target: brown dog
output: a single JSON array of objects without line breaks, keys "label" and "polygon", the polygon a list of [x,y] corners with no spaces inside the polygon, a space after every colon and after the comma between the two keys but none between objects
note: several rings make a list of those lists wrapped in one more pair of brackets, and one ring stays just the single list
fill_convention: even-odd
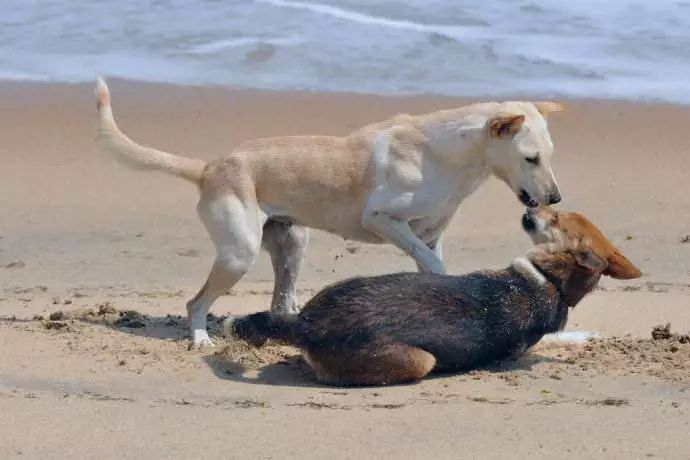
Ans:
[{"label": "brown dog", "polygon": [[320,381],[337,385],[385,385],[419,380],[432,370],[465,370],[522,353],[545,335],[562,329],[566,324],[569,307],[573,307],[594,288],[602,274],[619,279],[638,278],[641,272],[617,250],[594,225],[581,215],[547,209],[528,210],[523,219],[523,227],[538,245],[503,270],[476,272],[462,276],[404,273],[347,280],[327,288],[315,296],[296,317],[264,312],[226,321],[226,331],[260,347],[268,339],[275,339],[301,348]]}]

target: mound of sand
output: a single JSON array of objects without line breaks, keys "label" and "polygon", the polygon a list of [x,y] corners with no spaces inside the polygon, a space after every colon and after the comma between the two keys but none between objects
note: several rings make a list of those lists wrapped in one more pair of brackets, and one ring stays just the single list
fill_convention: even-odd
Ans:
[{"label": "mound of sand", "polygon": [[563,357],[563,363],[571,365],[561,368],[567,374],[632,375],[636,374],[652,376],[669,381],[686,383],[690,381],[690,370],[687,365],[690,360],[690,334],[671,333],[670,324],[663,326],[657,326],[653,328],[649,339],[628,336],[592,339],[580,347],[568,347],[568,351]]},{"label": "mound of sand", "polygon": [[221,358],[241,365],[247,369],[258,369],[265,366],[274,364],[295,365],[301,365],[302,361],[300,351],[293,347],[278,345],[270,342],[260,348],[255,348],[241,341],[231,340],[223,348],[215,354],[217,358]]}]

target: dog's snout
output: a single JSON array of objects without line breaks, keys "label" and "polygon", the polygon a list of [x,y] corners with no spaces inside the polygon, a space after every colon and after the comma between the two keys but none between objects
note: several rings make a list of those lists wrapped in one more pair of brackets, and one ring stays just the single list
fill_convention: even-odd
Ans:
[{"label": "dog's snout", "polygon": [[531,212],[528,211],[523,214],[521,222],[522,226],[525,231],[530,232],[534,231],[536,227],[536,224],[533,218],[533,216]]},{"label": "dog's snout", "polygon": [[560,192],[557,189],[549,194],[548,200],[548,204],[550,205],[559,203],[562,199]]}]

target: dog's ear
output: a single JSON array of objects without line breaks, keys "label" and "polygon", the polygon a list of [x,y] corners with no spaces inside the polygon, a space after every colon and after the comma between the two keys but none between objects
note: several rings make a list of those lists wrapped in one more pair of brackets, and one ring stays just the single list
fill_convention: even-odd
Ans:
[{"label": "dog's ear", "polygon": [[496,138],[512,136],[518,132],[522,126],[525,120],[525,115],[521,114],[512,114],[502,113],[497,115],[488,122],[489,132],[490,136]]},{"label": "dog's ear", "polygon": [[588,245],[580,245],[574,252],[574,256],[577,264],[594,272],[603,272],[607,267],[607,261],[601,257],[599,257]]},{"label": "dog's ear", "polygon": [[561,112],[565,110],[565,107],[561,104],[556,102],[548,101],[538,101],[533,103],[537,110],[543,117],[547,117],[550,113],[555,112]]},{"label": "dog's ear", "polygon": [[608,268],[602,273],[616,279],[625,279],[623,280],[639,278],[641,275],[641,271],[631,262],[617,250],[616,250],[613,255],[608,258]]}]

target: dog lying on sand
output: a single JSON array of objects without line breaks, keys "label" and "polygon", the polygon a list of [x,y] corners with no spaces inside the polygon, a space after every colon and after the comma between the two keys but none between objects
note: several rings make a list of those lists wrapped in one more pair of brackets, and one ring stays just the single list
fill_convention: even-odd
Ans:
[{"label": "dog lying on sand", "polygon": [[569,310],[594,288],[603,274],[620,280],[640,277],[640,271],[612,245],[594,225],[581,215],[544,208],[539,210],[527,210],[522,222],[523,227],[537,245],[504,270],[480,271],[461,276],[407,273],[353,279],[338,283],[322,291],[307,303],[299,315],[286,315],[264,312],[225,321],[226,334],[235,336],[259,347],[271,339],[299,347],[321,382],[334,385],[386,385],[420,380],[432,370],[447,371],[467,370],[495,361],[521,354],[547,334],[559,331],[565,326]]},{"label": "dog lying on sand", "polygon": [[493,174],[508,184],[520,201],[528,207],[556,203],[562,199],[550,165],[553,146],[545,118],[549,113],[563,110],[561,105],[551,102],[522,102],[484,103],[422,115],[399,115],[389,120],[368,125],[345,137],[323,136],[296,136],[261,139],[239,144],[226,157],[210,162],[175,155],[137,144],[120,131],[114,120],[108,87],[101,79],[96,87],[100,122],[98,141],[102,148],[126,165],[139,169],[160,171],[186,179],[199,187],[200,195],[197,211],[218,252],[206,282],[187,306],[194,348],[212,344],[206,330],[206,318],[212,304],[248,272],[263,246],[270,254],[276,276],[271,311],[297,312],[296,282],[308,238],[307,227],[324,230],[352,240],[374,243],[391,243],[413,258],[422,272],[444,273],[441,249],[441,236],[461,202]]}]

